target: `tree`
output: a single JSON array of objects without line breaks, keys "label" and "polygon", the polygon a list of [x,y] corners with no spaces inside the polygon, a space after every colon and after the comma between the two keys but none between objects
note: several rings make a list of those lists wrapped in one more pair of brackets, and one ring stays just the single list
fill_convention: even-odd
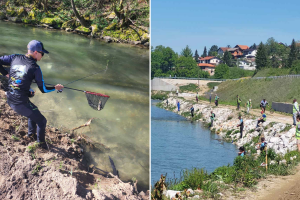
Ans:
[{"label": "tree", "polygon": [[81,16],[78,12],[75,5],[74,0],[71,0],[71,3],[73,11],[77,19],[80,21],[81,25],[85,27],[89,27],[88,23],[87,22],[84,18],[84,17]]},{"label": "tree", "polygon": [[218,51],[218,46],[217,45],[213,45],[210,49],[208,55],[209,56],[216,56]]},{"label": "tree", "polygon": [[223,63],[229,66],[230,67],[234,66],[232,64],[232,54],[226,50],[223,57]]},{"label": "tree", "polygon": [[255,43],[249,48],[252,49],[257,49],[257,47]]},{"label": "tree", "polygon": [[231,45],[227,45],[227,48],[231,48]]},{"label": "tree", "polygon": [[268,58],[266,50],[264,44],[261,42],[258,47],[256,57],[256,66],[257,70],[262,70],[260,69],[265,68],[269,67],[269,58]]},{"label": "tree", "polygon": [[197,51],[196,49],[194,57],[196,62],[198,63],[199,61],[199,55]]},{"label": "tree", "polygon": [[207,50],[205,45],[203,53],[201,56],[202,57],[207,57]]},{"label": "tree", "polygon": [[161,69],[161,73],[165,73],[172,69],[175,65],[175,64],[177,57],[176,53],[169,47],[165,47],[161,45],[157,46],[156,46],[154,50],[152,47],[151,58],[151,75],[153,78],[153,74],[154,76],[156,70]]},{"label": "tree", "polygon": [[290,52],[288,59],[287,67],[290,68],[291,68],[294,61],[297,60],[297,49],[295,40],[293,38],[292,42]]},{"label": "tree", "polygon": [[274,68],[278,68],[280,66],[280,62],[276,56],[274,54],[271,58],[271,67]]},{"label": "tree", "polygon": [[217,79],[221,79],[226,78],[229,76],[229,66],[228,66],[225,64],[220,64],[216,66],[215,71],[214,77]]},{"label": "tree", "polygon": [[193,53],[192,55],[192,50],[190,49],[188,45],[183,49],[182,50],[180,55],[186,57],[192,57]]}]

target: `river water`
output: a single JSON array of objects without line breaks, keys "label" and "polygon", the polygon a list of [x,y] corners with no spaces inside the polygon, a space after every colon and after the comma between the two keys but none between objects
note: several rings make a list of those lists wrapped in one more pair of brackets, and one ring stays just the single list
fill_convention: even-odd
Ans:
[{"label": "river water", "polygon": [[50,124],[56,127],[64,126],[70,129],[84,124],[91,118],[95,118],[90,127],[83,128],[78,130],[110,148],[109,152],[92,152],[90,162],[99,168],[106,171],[112,171],[108,156],[112,158],[122,180],[131,180],[134,176],[138,181],[138,189],[149,189],[149,51],[122,44],[108,44],[100,41],[75,34],[62,31],[42,29],[24,25],[0,21],[0,56],[12,54],[26,54],[28,42],[34,39],[42,41],[45,48],[51,53],[45,55],[42,60],[38,63],[42,70],[45,82],[55,84],[59,83],[64,85],[72,81],[104,69],[109,62],[107,72],[98,74],[68,85],[68,87],[106,94],[110,96],[103,110],[96,111],[89,107],[84,93],[65,89],[62,93],[52,92],[44,95],[32,84],[37,93],[31,101],[37,105]]},{"label": "river water", "polygon": [[185,118],[172,112],[157,107],[154,105],[160,101],[151,100],[151,185],[153,186],[160,178],[160,174],[167,174],[167,178],[174,178],[174,173],[176,178],[180,178],[180,172],[185,169],[191,169],[192,167],[203,168],[209,172],[213,172],[216,168],[224,165],[233,164],[234,159],[237,155],[238,151],[235,145],[218,140],[219,136],[216,134],[211,134],[209,130],[203,127],[201,123],[197,122],[193,123]]}]

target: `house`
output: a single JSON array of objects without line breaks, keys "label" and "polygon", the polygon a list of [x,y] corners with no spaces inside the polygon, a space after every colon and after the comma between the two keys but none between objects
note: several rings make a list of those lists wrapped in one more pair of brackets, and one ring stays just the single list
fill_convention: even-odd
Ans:
[{"label": "house", "polygon": [[207,63],[198,63],[198,66],[202,69],[200,70],[207,71],[210,75],[210,76],[214,75],[215,71],[215,69],[216,65]]},{"label": "house", "polygon": [[200,57],[199,59],[199,63],[208,63],[218,65],[221,61],[218,57],[212,56],[208,56],[206,57],[202,57],[204,58]]},{"label": "house", "polygon": [[246,45],[237,45],[233,48],[238,48],[239,50],[243,52],[245,50],[250,48]]},{"label": "house", "polygon": [[226,51],[230,48],[226,47],[220,47],[218,50],[218,55],[220,55],[222,57],[224,55],[225,51]]},{"label": "house", "polygon": [[241,58],[243,55],[243,51],[242,51],[238,48],[230,48],[226,51],[229,51],[232,55],[234,59]]},{"label": "house", "polygon": [[220,65],[221,60],[218,58],[214,56],[206,56],[208,57],[199,58],[199,62],[198,65],[201,69],[201,70],[206,71],[212,76],[213,74],[214,76],[215,68],[219,63]]},{"label": "house", "polygon": [[237,62],[239,63],[238,64],[239,68],[246,70],[254,70],[256,69],[256,65],[255,62],[250,62],[245,60],[241,60]]},{"label": "house", "polygon": [[257,51],[257,49],[247,49],[243,51],[243,56],[247,58],[255,58]]}]

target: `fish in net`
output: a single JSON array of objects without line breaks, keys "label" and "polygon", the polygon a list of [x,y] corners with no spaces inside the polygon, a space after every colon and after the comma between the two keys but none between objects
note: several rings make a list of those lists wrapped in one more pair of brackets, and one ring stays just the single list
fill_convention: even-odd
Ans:
[{"label": "fish in net", "polygon": [[90,106],[91,107],[95,110],[99,111],[103,109],[107,101],[110,96],[99,93],[92,92],[86,91],[85,92],[88,103]]}]

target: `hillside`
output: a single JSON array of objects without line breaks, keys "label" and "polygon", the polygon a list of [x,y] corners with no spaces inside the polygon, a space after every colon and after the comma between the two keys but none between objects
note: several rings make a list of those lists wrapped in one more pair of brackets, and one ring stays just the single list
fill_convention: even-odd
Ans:
[{"label": "hillside", "polygon": [[284,68],[280,69],[282,68],[267,68],[260,70],[253,76],[256,77],[262,77],[277,76],[281,76],[285,75],[294,74],[291,71],[291,69]]},{"label": "hillside", "polygon": [[270,79],[266,78],[266,79],[257,80],[253,79],[244,79],[236,81],[230,81],[222,82],[218,87],[217,93],[220,98],[220,102],[225,102],[229,104],[236,105],[236,95],[240,95],[242,102],[243,107],[247,100],[251,99],[253,104],[253,108],[258,108],[261,100],[264,98],[271,103],[272,101],[277,102],[285,102],[292,103],[294,98],[300,100],[300,88],[296,86],[300,85],[300,79],[296,78],[290,78]]}]

